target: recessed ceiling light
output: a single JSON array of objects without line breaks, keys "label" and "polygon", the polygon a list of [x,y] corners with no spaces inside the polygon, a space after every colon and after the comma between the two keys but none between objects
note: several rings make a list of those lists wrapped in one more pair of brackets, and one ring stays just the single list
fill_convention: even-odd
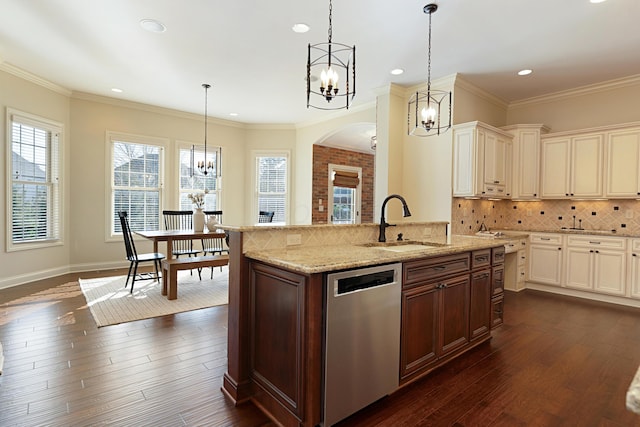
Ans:
[{"label": "recessed ceiling light", "polygon": [[532,70],[528,69],[524,69],[520,71],[519,70],[518,75],[523,76],[528,75],[532,73]]},{"label": "recessed ceiling light", "polygon": [[590,3],[594,4],[601,3],[605,2],[607,0],[590,0]]},{"label": "recessed ceiling light", "polygon": [[404,73],[404,70],[399,68],[398,68],[391,70],[391,74],[394,75],[400,75]]},{"label": "recessed ceiling light", "polygon": [[235,112],[232,112],[228,114],[233,117],[237,117],[239,114]]},{"label": "recessed ceiling light", "polygon": [[158,33],[162,33],[166,31],[166,26],[158,21],[157,21],[153,19],[142,19],[140,22],[141,27],[146,30],[152,32]]},{"label": "recessed ceiling light", "polygon": [[307,24],[301,23],[297,23],[292,26],[292,30],[297,33],[305,33],[309,31],[311,29],[310,28]]},{"label": "recessed ceiling light", "polygon": [[122,89],[116,88],[112,88],[111,91],[117,93],[122,93],[123,91]]}]

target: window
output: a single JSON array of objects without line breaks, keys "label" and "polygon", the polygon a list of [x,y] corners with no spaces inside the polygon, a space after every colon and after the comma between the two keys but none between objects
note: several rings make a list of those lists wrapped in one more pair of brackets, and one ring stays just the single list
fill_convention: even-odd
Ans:
[{"label": "window", "polygon": [[10,125],[10,147],[7,158],[10,192],[11,200],[7,207],[8,219],[7,247],[9,251],[38,247],[61,243],[62,218],[61,207],[62,209],[60,175],[61,171],[60,158],[62,139],[62,125],[45,119],[8,109],[7,114],[7,121]]},{"label": "window", "polygon": [[275,212],[272,223],[286,223],[286,217],[288,197],[288,153],[270,153],[256,155],[256,202],[257,208],[254,219],[258,224],[258,211],[271,211]]},{"label": "window", "polygon": [[329,164],[329,191],[330,197],[329,204],[329,222],[335,224],[351,224],[360,223],[361,197],[361,181],[362,169],[359,167],[345,166]]},{"label": "window", "polygon": [[179,205],[181,210],[190,210],[194,207],[188,196],[190,193],[203,192],[206,187],[207,192],[205,196],[205,210],[220,210],[221,190],[220,185],[221,181],[220,177],[221,167],[221,148],[217,147],[207,147],[207,163],[211,163],[211,167],[205,176],[196,166],[198,161],[204,159],[204,148],[196,146],[187,148],[180,148],[179,153],[180,160],[179,169]]},{"label": "window", "polygon": [[160,212],[163,182],[163,147],[151,139],[123,135],[109,134],[111,153],[111,236],[122,232],[117,212],[122,211],[127,211],[131,229],[135,231],[144,230],[159,230]]}]

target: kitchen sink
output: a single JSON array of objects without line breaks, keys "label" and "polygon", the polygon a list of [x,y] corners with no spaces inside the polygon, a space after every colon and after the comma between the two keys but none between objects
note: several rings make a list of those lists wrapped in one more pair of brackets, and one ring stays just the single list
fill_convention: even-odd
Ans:
[{"label": "kitchen sink", "polygon": [[366,243],[359,246],[370,247],[389,251],[398,252],[407,252],[412,251],[429,249],[441,247],[446,246],[446,244],[436,243],[431,242],[409,241],[394,241],[390,242],[380,242]]}]

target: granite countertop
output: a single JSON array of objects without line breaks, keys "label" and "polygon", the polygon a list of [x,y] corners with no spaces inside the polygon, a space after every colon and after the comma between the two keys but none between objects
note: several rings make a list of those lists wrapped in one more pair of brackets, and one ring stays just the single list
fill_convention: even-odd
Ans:
[{"label": "granite countertop", "polygon": [[639,367],[630,385],[626,395],[626,405],[627,409],[633,412],[640,414],[640,369]]},{"label": "granite countertop", "polygon": [[434,245],[410,251],[397,252],[373,246],[364,246],[368,243],[350,245],[322,246],[299,246],[280,249],[249,251],[245,253],[246,257],[299,273],[310,274],[341,270],[395,262],[403,262],[423,258],[502,246],[508,241],[504,239],[454,235],[447,239],[431,239],[427,241],[404,241],[404,244],[413,244]]}]

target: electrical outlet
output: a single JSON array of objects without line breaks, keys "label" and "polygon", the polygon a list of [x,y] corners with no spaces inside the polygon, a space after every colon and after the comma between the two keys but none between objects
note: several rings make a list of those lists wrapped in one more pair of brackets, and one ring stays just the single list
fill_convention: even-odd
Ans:
[{"label": "electrical outlet", "polygon": [[432,229],[430,227],[426,227],[424,228],[423,229],[423,236],[431,236],[432,234]]},{"label": "electrical outlet", "polygon": [[287,246],[294,245],[301,245],[301,234],[287,234],[286,238],[286,242]]},{"label": "electrical outlet", "polygon": [[320,211],[318,212],[323,212],[324,210],[324,205],[319,205],[318,210]]},{"label": "electrical outlet", "polygon": [[630,210],[626,210],[625,214],[625,218],[628,219],[632,219],[634,218],[634,214],[633,210],[629,209]]},{"label": "electrical outlet", "polygon": [[530,216],[528,217],[532,216],[532,211],[533,210],[529,209],[527,211],[527,216]]}]

